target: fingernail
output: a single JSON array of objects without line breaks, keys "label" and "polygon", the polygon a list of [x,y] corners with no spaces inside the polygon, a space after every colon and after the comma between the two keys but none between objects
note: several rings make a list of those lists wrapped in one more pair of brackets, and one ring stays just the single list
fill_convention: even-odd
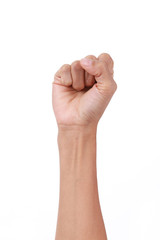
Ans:
[{"label": "fingernail", "polygon": [[82,59],[81,60],[82,65],[86,66],[90,66],[92,63],[92,59],[84,58]]}]

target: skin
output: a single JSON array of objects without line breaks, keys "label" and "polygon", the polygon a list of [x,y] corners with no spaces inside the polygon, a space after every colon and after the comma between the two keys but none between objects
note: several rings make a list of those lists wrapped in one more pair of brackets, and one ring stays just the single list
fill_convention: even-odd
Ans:
[{"label": "skin", "polygon": [[97,182],[96,155],[96,135],[98,122],[106,108],[117,88],[117,85],[113,78],[113,61],[109,54],[103,52],[97,58],[91,54],[80,60],[75,61],[71,64],[64,64],[55,74],[52,86],[52,98],[53,108],[57,122],[58,130],[58,142],[60,162],[60,188],[59,205],[56,235],[55,240],[106,240],[107,238],[99,201]]}]

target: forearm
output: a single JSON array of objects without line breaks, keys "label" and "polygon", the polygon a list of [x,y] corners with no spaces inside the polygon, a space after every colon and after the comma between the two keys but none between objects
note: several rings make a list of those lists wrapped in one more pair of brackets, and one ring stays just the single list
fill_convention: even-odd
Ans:
[{"label": "forearm", "polygon": [[99,202],[97,183],[96,158],[96,127],[79,128],[75,127],[76,128],[69,129],[65,127],[60,127],[58,135],[58,141],[60,161],[60,191],[59,208],[57,228],[56,235],[56,240],[90,240],[88,239],[97,240],[106,240],[106,235]]}]

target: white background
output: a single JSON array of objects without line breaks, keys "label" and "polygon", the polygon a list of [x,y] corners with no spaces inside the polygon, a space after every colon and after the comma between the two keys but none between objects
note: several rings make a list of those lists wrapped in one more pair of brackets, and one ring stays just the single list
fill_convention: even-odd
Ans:
[{"label": "white background", "polygon": [[59,166],[57,140],[57,127],[52,108],[51,95],[53,76],[60,66],[82,58],[89,54],[98,55],[103,52],[109,53],[115,61],[115,79],[119,87],[99,123],[97,137],[98,178],[100,199],[103,215],[109,240],[160,240],[160,164],[160,124],[159,106],[160,102],[160,74],[159,70],[160,58],[160,44],[159,26],[160,18],[158,0],[120,0],[100,1],[50,0],[0,0],[0,155],[0,240],[53,240],[56,226],[59,192]]}]

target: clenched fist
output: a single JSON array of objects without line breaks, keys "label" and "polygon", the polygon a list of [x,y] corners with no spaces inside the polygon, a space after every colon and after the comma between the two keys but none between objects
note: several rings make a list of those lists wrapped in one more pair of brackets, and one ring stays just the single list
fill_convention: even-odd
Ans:
[{"label": "clenched fist", "polygon": [[113,61],[111,57],[106,53],[102,53],[97,59],[94,55],[90,55],[80,60],[74,61],[71,65],[67,64],[63,65],[56,73],[54,77],[52,92],[52,98],[53,108],[57,122],[58,126],[78,126],[97,125],[98,122],[109,102],[117,88],[117,84],[115,82],[113,78]]}]

